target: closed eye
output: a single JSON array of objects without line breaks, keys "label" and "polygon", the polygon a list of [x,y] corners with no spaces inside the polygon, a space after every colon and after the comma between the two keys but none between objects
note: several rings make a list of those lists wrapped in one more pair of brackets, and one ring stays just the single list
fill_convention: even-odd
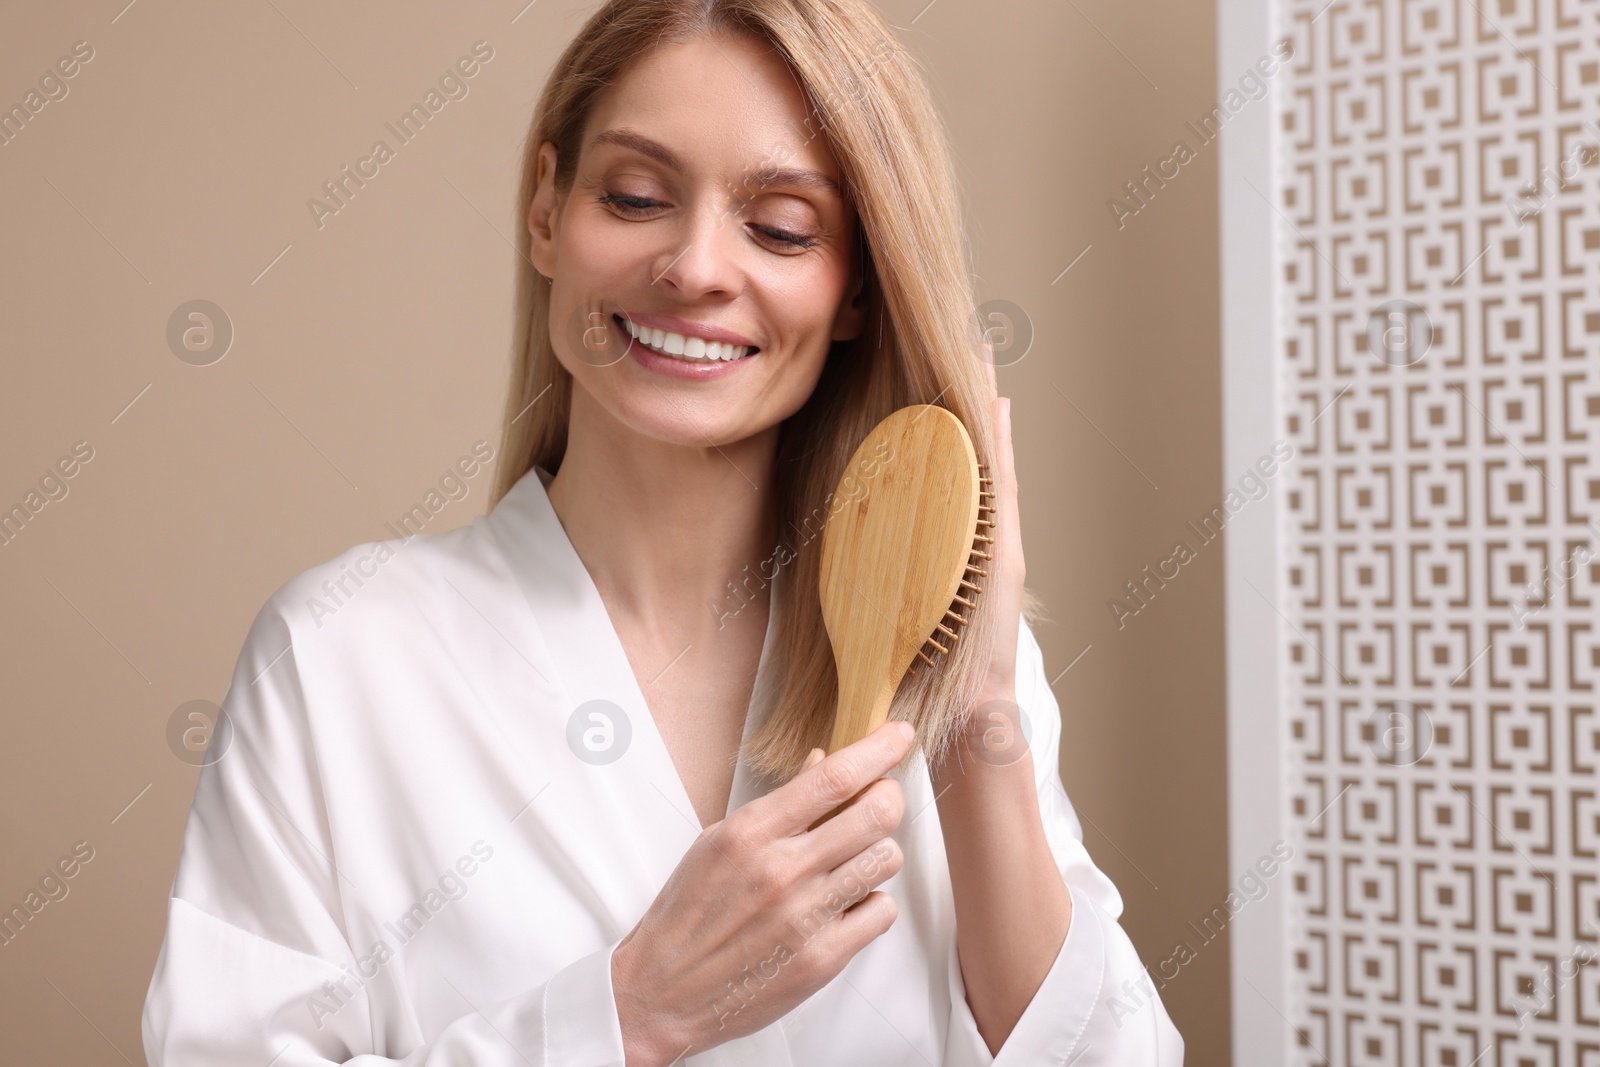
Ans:
[{"label": "closed eye", "polygon": [[[637,217],[665,204],[646,198],[618,195],[606,195],[597,198],[597,202],[610,205],[620,210],[625,215]],[[773,240],[801,249],[808,248],[816,243],[817,238],[807,235],[796,234],[770,227],[751,224],[752,229]]]},{"label": "closed eye", "polygon": [[799,248],[807,248],[815,243],[816,238],[808,236],[792,234],[785,231],[778,230],[768,227],[753,225],[754,229],[765,233],[774,239],[793,245]]},{"label": "closed eye", "polygon": [[635,212],[648,210],[652,207],[665,206],[658,202],[644,198],[615,195],[608,195],[597,198],[598,203],[610,204],[620,207],[626,212]]}]

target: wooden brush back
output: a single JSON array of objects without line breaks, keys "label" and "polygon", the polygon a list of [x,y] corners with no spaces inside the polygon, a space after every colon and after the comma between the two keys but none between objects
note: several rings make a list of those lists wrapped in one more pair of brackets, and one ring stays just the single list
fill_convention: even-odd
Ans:
[{"label": "wooden brush back", "polygon": [[897,410],[879,423],[859,445],[839,486],[822,536],[820,585],[821,606],[838,673],[839,699],[829,753],[856,741],[884,723],[898,685],[958,595],[978,530],[981,485],[978,461],[967,430],[952,412],[936,405],[914,405]]}]

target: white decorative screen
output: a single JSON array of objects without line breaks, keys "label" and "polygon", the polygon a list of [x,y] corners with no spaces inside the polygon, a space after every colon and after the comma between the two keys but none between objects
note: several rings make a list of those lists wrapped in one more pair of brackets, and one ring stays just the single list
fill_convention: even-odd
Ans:
[{"label": "white decorative screen", "polygon": [[1276,0],[1275,20],[1295,46],[1290,69],[1276,85],[1273,150],[1279,430],[1298,450],[1279,501],[1278,606],[1287,622],[1284,682],[1292,888],[1285,964],[1295,1064],[1600,1066],[1600,416],[1600,0]]}]

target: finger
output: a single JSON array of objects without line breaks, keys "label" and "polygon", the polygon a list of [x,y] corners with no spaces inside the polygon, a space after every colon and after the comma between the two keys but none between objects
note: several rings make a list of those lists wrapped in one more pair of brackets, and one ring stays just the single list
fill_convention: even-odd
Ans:
[{"label": "finger", "polygon": [[813,931],[825,923],[839,917],[866,897],[876,887],[893,876],[903,865],[904,857],[897,843],[890,839],[882,839],[850,857],[836,868],[825,871],[822,876],[808,883],[803,908],[792,921]]},{"label": "finger", "polygon": [[818,825],[805,836],[805,861],[810,869],[820,871],[842,869],[859,856],[881,845],[900,825],[904,817],[906,805],[904,790],[897,780],[886,778],[875,782],[837,814]]},{"label": "finger", "polygon": [[883,839],[857,854],[828,875],[824,882],[823,902],[837,915],[842,915],[867,897],[875,889],[895,875],[903,866],[904,856],[897,843],[891,839]]},{"label": "finger", "polygon": [[898,904],[887,892],[874,890],[858,902],[819,927],[811,927],[808,935],[804,921],[798,933],[801,954],[814,953],[817,958],[836,960],[840,967],[892,926],[898,915]]},{"label": "finger", "polygon": [[837,933],[836,923],[860,917],[855,912],[870,905],[875,890],[881,884],[894,876],[903,867],[904,857],[895,841],[886,838],[855,856],[822,879],[806,898],[805,906],[790,918],[801,941],[808,941],[820,934]]},{"label": "finger", "polygon": [[813,748],[807,757],[802,767],[802,771],[807,770],[814,766],[824,758],[826,754],[824,750],[820,748]]},{"label": "finger", "polygon": [[859,947],[863,947],[893,925],[898,915],[898,903],[889,893],[879,890],[875,890],[848,911],[845,918],[852,925],[857,925],[866,935]]},{"label": "finger", "polygon": [[899,763],[909,749],[911,742],[907,725],[897,720],[887,722],[863,738],[831,754],[797,775],[789,782],[751,803],[761,807],[754,813],[759,821],[770,820],[772,836],[795,836],[805,833],[811,824],[852,798]]},{"label": "finger", "polygon": [[1011,417],[1011,402],[1009,397],[997,397],[992,402],[996,429],[997,501],[1000,507],[1000,519],[1015,531],[1017,527],[1017,486]]},{"label": "finger", "polygon": [[1004,476],[1010,473],[1013,465],[1010,410],[1010,398],[996,396],[991,399],[991,410],[995,428],[997,453],[996,460],[1000,468],[999,473]]},{"label": "finger", "polygon": [[1025,567],[1018,509],[1018,492],[1011,420],[1010,398],[1000,397],[994,401],[994,422],[996,434],[996,528],[990,531],[996,542],[993,547],[996,558],[986,585],[992,584],[997,624],[990,662],[989,679],[1003,687],[1015,683],[1017,639],[1024,593]]},{"label": "finger", "polygon": [[903,868],[905,856],[898,843],[892,838],[884,838],[858,853],[829,874],[828,884],[836,899],[847,898],[853,906],[869,895],[871,891],[886,882]]}]

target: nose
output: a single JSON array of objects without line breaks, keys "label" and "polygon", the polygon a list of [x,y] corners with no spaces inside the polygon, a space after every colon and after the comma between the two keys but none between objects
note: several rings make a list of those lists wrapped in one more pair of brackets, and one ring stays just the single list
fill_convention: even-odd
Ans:
[{"label": "nose", "polygon": [[683,215],[684,222],[676,231],[671,245],[660,254],[652,266],[652,283],[668,289],[685,300],[736,296],[742,286],[743,273],[738,260],[737,242],[741,237],[736,217],[711,203],[706,203]]}]

